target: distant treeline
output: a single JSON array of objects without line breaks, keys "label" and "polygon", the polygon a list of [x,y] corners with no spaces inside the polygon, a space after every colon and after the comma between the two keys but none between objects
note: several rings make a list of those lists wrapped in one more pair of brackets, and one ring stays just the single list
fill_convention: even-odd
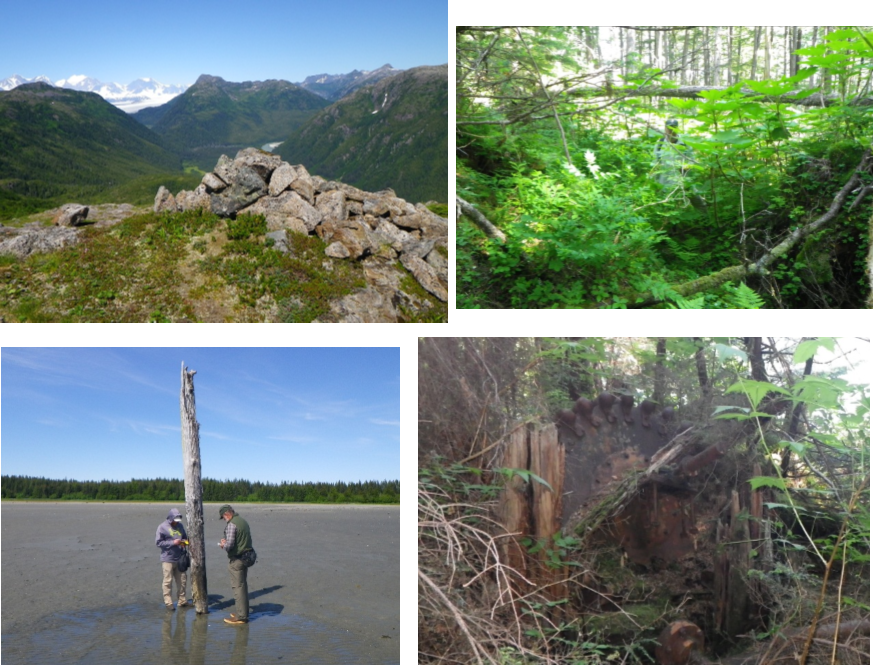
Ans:
[{"label": "distant treeline", "polygon": [[[400,503],[400,481],[371,481],[324,483],[310,482],[254,483],[244,480],[216,480],[207,478],[202,480],[204,502],[296,502],[321,503]],[[183,481],[178,479],[135,479],[128,481],[93,481],[57,480],[38,477],[3,475],[0,479],[0,496],[4,499],[103,500],[185,501]]]}]

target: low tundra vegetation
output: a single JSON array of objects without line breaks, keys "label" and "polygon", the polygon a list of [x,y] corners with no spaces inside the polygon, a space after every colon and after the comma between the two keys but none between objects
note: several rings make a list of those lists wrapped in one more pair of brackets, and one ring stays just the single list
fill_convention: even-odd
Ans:
[{"label": "low tundra vegetation", "polygon": [[328,312],[331,302],[365,285],[361,264],[325,257],[325,244],[317,237],[288,233],[288,255],[265,243],[266,223],[263,216],[240,215],[236,220],[227,220],[205,211],[138,214],[109,229],[87,228],[81,243],[50,254],[32,255],[23,260],[0,256],[0,315],[6,322],[297,322],[310,321]]}]

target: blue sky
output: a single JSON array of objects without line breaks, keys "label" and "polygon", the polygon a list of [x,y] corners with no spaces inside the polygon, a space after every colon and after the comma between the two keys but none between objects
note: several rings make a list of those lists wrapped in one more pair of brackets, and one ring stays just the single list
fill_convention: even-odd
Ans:
[{"label": "blue sky", "polygon": [[194,384],[204,478],[242,478],[259,482],[392,480],[399,479],[400,357],[398,348],[66,348],[3,348],[0,357],[2,365],[2,473],[83,480],[147,478],[183,478],[179,404],[181,363],[196,371]]},{"label": "blue sky", "polygon": [[217,75],[229,81],[280,79],[299,82],[309,75],[346,73],[355,69],[372,70],[388,63],[399,69],[448,63],[448,10],[446,0],[335,0],[328,2],[289,0],[213,0],[206,2],[156,0],[145,3],[114,0],[2,0],[0,50],[0,80],[15,73],[28,78],[46,74],[52,81],[83,74],[102,81],[126,84],[138,78],[149,77],[166,84],[193,83],[200,74]]}]

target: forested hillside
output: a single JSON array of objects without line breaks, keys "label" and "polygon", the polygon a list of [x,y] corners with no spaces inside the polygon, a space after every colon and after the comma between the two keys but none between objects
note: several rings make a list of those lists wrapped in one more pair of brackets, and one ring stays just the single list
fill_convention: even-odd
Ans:
[{"label": "forested hillside", "polygon": [[286,161],[305,164],[312,173],[345,182],[366,190],[394,189],[399,196],[413,202],[446,201],[448,197],[447,170],[448,66],[414,68],[359,89],[318,113],[276,149]]},{"label": "forested hillside", "polygon": [[456,28],[456,77],[457,305],[462,308],[698,308],[721,309],[794,308],[870,308],[872,92],[872,35],[870,27],[539,27],[461,26]]},{"label": "forested hillside", "polygon": [[151,195],[161,179],[181,185],[184,181],[179,157],[166,149],[159,137],[96,94],[58,88],[42,83],[22,85],[8,92],[0,93],[0,219],[45,209],[68,200],[84,199],[90,202],[106,201],[113,191],[124,189],[125,194],[138,195],[144,187]]},{"label": "forested hillside", "polygon": [[242,148],[282,140],[320,109],[328,105],[326,100],[311,92],[286,81],[275,80],[234,83],[215,76],[203,75],[188,90],[161,107],[145,109],[132,116],[150,127],[175,151],[205,170],[212,169],[221,153],[233,154]]}]

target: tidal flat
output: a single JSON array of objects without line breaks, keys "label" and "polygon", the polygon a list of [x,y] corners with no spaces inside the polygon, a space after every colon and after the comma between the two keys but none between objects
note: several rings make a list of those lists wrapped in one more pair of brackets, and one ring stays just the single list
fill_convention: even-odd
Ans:
[{"label": "tidal flat", "polygon": [[380,506],[239,504],[234,508],[249,521],[259,561],[248,572],[250,623],[239,628],[223,622],[234,606],[226,555],[216,546],[225,526],[218,516],[219,503],[204,505],[207,582],[210,612],[199,616],[192,607],[168,611],[162,603],[160,553],[154,542],[157,527],[173,506],[185,513],[184,503],[146,503],[2,502],[2,663],[9,664],[150,664],[154,663],[399,664],[399,507]]}]

